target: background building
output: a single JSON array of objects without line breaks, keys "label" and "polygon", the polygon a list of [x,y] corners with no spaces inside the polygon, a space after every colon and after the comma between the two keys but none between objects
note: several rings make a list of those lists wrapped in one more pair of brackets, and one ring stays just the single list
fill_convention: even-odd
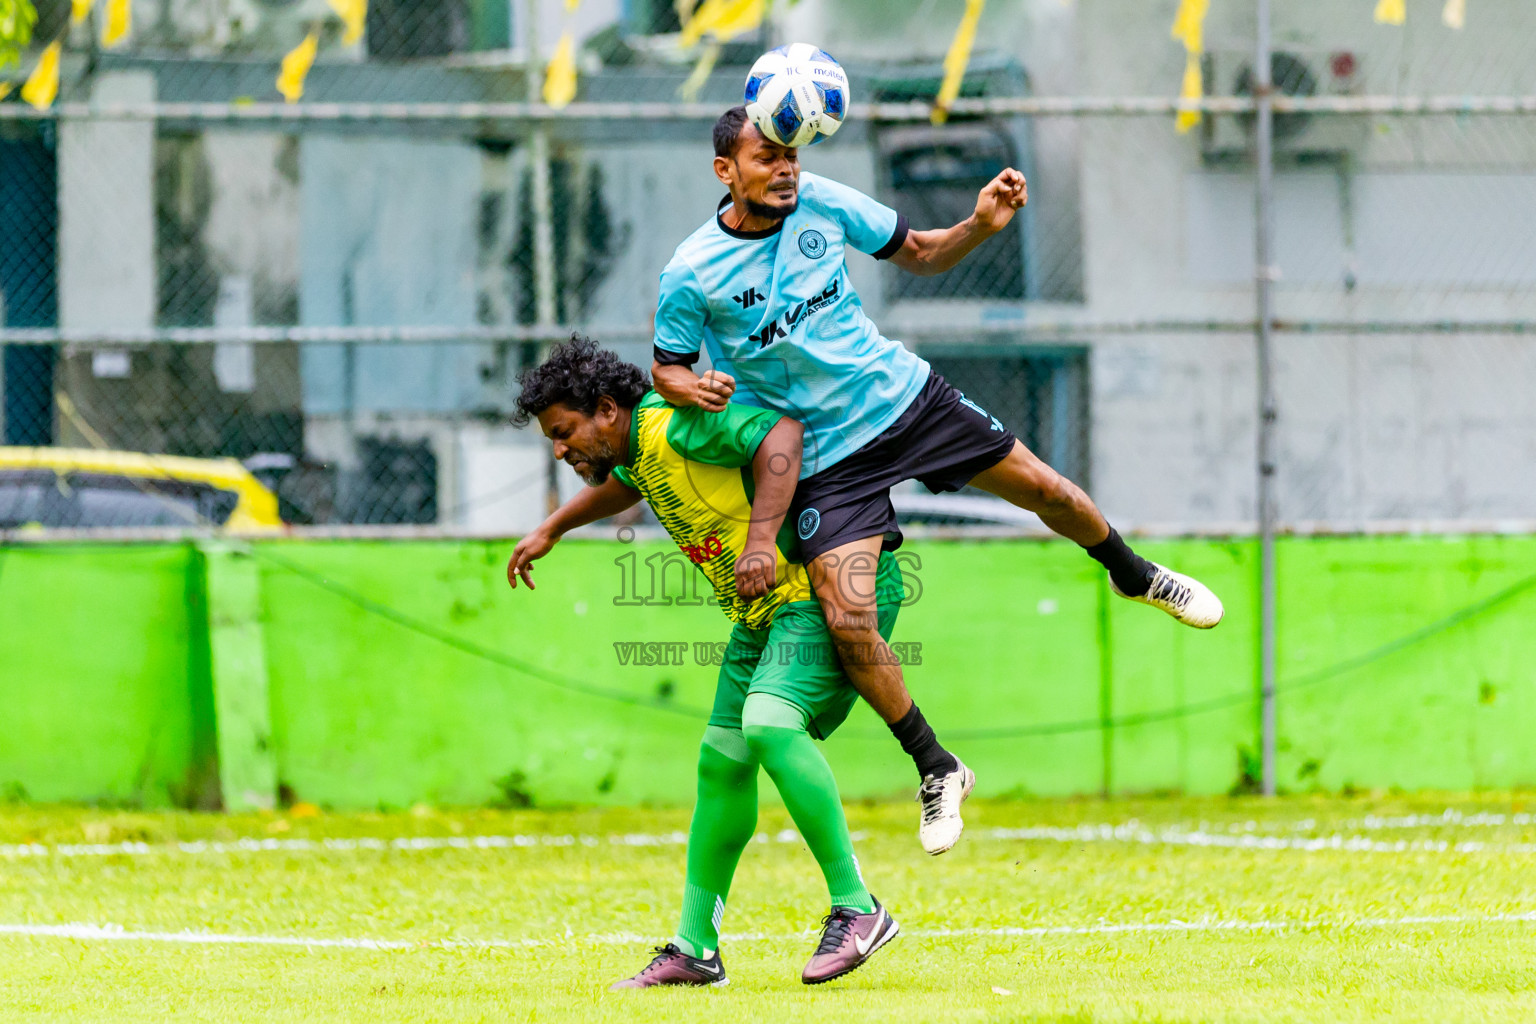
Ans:
[{"label": "background building", "polygon": [[[127,42],[103,49],[99,12],[71,27],[67,2],[43,0],[36,37],[66,40],[58,116],[35,117],[11,94],[0,145],[0,294],[5,345],[3,427],[6,443],[88,444],[192,455],[287,453],[300,464],[281,485],[288,517],[304,523],[417,523],[496,533],[524,529],[544,513],[551,484],[576,485],[529,437],[504,426],[516,372],[550,339],[581,328],[645,363],[658,273],[675,245],[714,209],[706,117],[565,117],[544,123],[548,164],[533,159],[535,126],[494,107],[527,97],[526,42],[547,59],[564,31],[579,43],[579,103],[676,102],[700,52],[678,41],[683,12],[669,0],[497,3],[480,0],[381,0],[370,5],[362,39],[347,46],[335,13],[321,0],[137,3]],[[804,166],[870,192],[930,227],[964,217],[979,186],[1007,163],[1029,173],[1032,202],[1017,224],[950,275],[920,280],[861,259],[851,267],[864,301],[887,334],[913,346],[1127,524],[1202,530],[1237,528],[1256,519],[1252,113],[1213,113],[1190,134],[1116,99],[1169,96],[1179,83],[1185,53],[1168,35],[1173,2],[1022,0],[987,7],[961,96],[989,100],[1061,98],[1051,115],[954,115],[946,126],[866,108],[832,143],[803,153]],[[1524,397],[1536,363],[1525,329],[1536,310],[1536,132],[1528,115],[1282,113],[1276,135],[1278,514],[1289,524],[1522,519],[1536,506],[1536,415]],[[1423,16],[1403,28],[1372,22],[1370,4],[1291,0],[1276,12],[1274,73],[1281,92],[1309,96],[1517,95],[1530,89],[1529,64],[1503,42],[1536,29],[1536,14],[1516,0],[1484,0],[1460,31]],[[712,109],[732,102],[751,57],[775,40],[815,39],[845,62],[859,102],[924,103],[935,93],[948,40],[925,3],[806,0],[725,44],[695,98]],[[1217,98],[1252,92],[1250,5],[1216,3],[1206,26],[1206,91]],[[266,117],[230,113],[274,102],[277,61],[314,28],[321,50],[298,105]],[[100,114],[124,103],[155,112],[153,119]],[[425,118],[420,104],[476,105]]]}]

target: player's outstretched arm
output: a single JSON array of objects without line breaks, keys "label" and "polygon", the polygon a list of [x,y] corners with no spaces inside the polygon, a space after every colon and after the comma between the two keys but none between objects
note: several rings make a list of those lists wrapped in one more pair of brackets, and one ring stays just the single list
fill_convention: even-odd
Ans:
[{"label": "player's outstretched arm", "polygon": [[1015,212],[1027,203],[1027,183],[1023,175],[1012,167],[1001,172],[980,191],[974,213],[964,221],[949,228],[923,231],[909,231],[900,249],[890,257],[890,262],[907,271],[922,276],[930,276],[945,272],[955,266],[982,242],[1004,229],[1011,221]]},{"label": "player's outstretched arm", "polygon": [[571,530],[617,514],[631,507],[640,500],[640,493],[611,475],[603,484],[585,488],[552,514],[530,533],[519,541],[508,564],[507,572],[509,584],[515,589],[520,577],[530,590],[536,588],[531,576],[532,562],[548,553],[564,534]]},{"label": "player's outstretched arm", "polygon": [[735,390],[734,377],[719,371],[709,369],[701,378],[687,365],[667,365],[653,361],[652,382],[654,390],[673,406],[696,406],[710,412],[723,411]]},{"label": "player's outstretched arm", "polygon": [[776,539],[790,505],[800,475],[803,440],[803,425],[788,417],[782,417],[763,439],[753,457],[752,467],[754,491],[747,542],[735,570],[738,595],[745,600],[752,600],[770,592],[775,584],[776,554]]}]

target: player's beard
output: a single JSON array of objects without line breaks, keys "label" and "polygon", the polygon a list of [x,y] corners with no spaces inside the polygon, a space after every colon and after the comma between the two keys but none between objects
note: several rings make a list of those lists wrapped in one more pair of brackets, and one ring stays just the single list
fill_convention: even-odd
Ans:
[{"label": "player's beard", "polygon": [[745,204],[749,214],[755,217],[776,221],[785,219],[794,213],[798,207],[798,192],[796,192],[794,201],[787,205],[772,205],[756,201],[750,198],[745,198]]},{"label": "player's beard", "polygon": [[597,486],[605,483],[620,460],[617,450],[606,441],[598,441],[591,453],[583,453],[579,461],[585,461],[588,466],[588,471],[579,474],[588,485]]}]

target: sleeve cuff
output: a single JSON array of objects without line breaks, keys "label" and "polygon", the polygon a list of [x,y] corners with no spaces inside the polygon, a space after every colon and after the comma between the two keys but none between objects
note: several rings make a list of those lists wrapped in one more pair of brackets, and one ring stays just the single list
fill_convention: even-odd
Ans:
[{"label": "sleeve cuff", "polygon": [[666,350],[656,345],[653,349],[654,358],[657,363],[668,366],[677,365],[691,367],[697,362],[700,356],[700,352],[682,353]]},{"label": "sleeve cuff", "polygon": [[889,241],[871,256],[877,260],[886,260],[896,253],[903,245],[909,232],[909,222],[906,216],[898,214],[897,224]]},{"label": "sleeve cuff", "polygon": [[767,436],[784,417],[781,415],[769,417],[763,417],[761,422],[754,427],[755,435],[745,447],[749,454],[749,459],[755,459],[756,453]]}]

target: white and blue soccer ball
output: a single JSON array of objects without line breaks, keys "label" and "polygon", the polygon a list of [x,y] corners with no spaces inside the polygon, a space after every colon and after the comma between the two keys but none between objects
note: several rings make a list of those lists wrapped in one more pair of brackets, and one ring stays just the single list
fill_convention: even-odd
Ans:
[{"label": "white and blue soccer ball", "polygon": [[745,83],[744,102],[749,119],[769,139],[788,148],[815,144],[834,134],[845,120],[851,98],[847,76],[838,62],[823,50],[811,44],[795,43],[778,47],[763,54],[754,64]]}]

